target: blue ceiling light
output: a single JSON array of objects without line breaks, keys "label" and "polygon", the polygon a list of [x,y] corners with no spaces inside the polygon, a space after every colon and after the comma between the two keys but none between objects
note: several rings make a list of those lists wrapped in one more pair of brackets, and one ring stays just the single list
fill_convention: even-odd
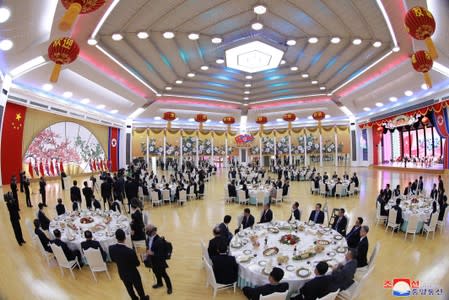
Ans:
[{"label": "blue ceiling light", "polygon": [[280,83],[277,83],[269,85],[271,87],[280,87],[287,86],[288,84],[288,82],[284,82]]},{"label": "blue ceiling light", "polygon": [[318,63],[318,62],[320,59],[323,53],[322,51],[318,53],[314,55],[314,56],[311,61],[311,65],[313,65],[317,63]]},{"label": "blue ceiling light", "polygon": [[284,89],[280,90],[270,92],[273,94],[277,94],[286,93],[293,91],[290,89]]},{"label": "blue ceiling light", "polygon": [[225,81],[231,81],[236,82],[239,81],[231,77],[225,75],[215,74],[214,75],[210,75],[214,78]]},{"label": "blue ceiling light", "polygon": [[210,89],[198,89],[201,91],[206,93],[215,94],[219,94],[221,95],[225,93],[223,91],[219,91]]},{"label": "blue ceiling light", "polygon": [[337,73],[337,74],[341,74],[342,73],[350,66],[351,62],[346,63],[341,69],[340,67],[340,69]]},{"label": "blue ceiling light", "polygon": [[187,53],[182,49],[180,49],[179,55],[182,60],[185,64],[188,64],[189,58]]},{"label": "blue ceiling light", "polygon": [[335,64],[337,60],[337,56],[334,56],[334,58],[333,56],[325,66],[325,68],[326,70],[330,68]]},{"label": "blue ceiling light", "polygon": [[271,81],[276,80],[282,79],[286,77],[285,75],[272,75],[274,76],[265,77],[265,80]]},{"label": "blue ceiling light", "polygon": [[145,64],[148,70],[148,71],[153,72],[154,72],[154,68],[151,63],[150,64],[147,60],[145,63]]},{"label": "blue ceiling light", "polygon": [[168,58],[164,55],[160,55],[162,60],[164,63],[165,64],[171,68],[172,68],[172,66]]},{"label": "blue ceiling light", "polygon": [[229,86],[227,85],[214,82],[203,82],[203,84],[204,84],[217,87],[222,88],[229,88]]}]

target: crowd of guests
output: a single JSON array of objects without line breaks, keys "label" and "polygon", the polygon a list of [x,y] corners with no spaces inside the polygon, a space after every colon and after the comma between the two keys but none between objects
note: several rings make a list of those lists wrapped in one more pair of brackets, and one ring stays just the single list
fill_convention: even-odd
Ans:
[{"label": "crowd of guests", "polygon": [[[313,183],[314,188],[318,190],[320,188],[320,184],[324,184],[325,188],[326,194],[332,197],[336,195],[337,186],[343,184],[345,181],[347,184],[347,191],[351,191],[351,186],[353,186],[355,190],[359,188],[359,180],[357,174],[354,172],[351,178],[346,172],[346,170],[341,178],[335,171],[330,177],[327,173],[328,172],[324,172],[322,176],[321,176],[320,172],[313,172],[310,179]],[[330,184],[329,180],[333,180],[333,185]]]}]

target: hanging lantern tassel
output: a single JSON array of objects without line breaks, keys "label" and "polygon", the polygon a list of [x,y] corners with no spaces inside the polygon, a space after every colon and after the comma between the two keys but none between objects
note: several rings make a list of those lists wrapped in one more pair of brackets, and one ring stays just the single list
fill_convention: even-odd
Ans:
[{"label": "hanging lantern tassel", "polygon": [[62,65],[60,64],[55,64],[52,71],[50,78],[50,82],[55,83],[58,81],[58,80]]},{"label": "hanging lantern tassel", "polygon": [[71,4],[62,18],[59,24],[59,29],[64,32],[70,30],[71,27],[78,17],[82,9],[82,7],[78,2],[77,4],[76,2]]},{"label": "hanging lantern tassel", "polygon": [[428,50],[432,59],[435,60],[438,58],[438,53],[436,49],[436,47],[431,37],[428,37],[424,40]]},{"label": "hanging lantern tassel", "polygon": [[292,122],[288,122],[288,130],[291,131],[292,127]]},{"label": "hanging lantern tassel", "polygon": [[424,72],[423,74],[424,78],[424,81],[427,86],[429,89],[432,88],[432,81],[430,76],[428,72]]},{"label": "hanging lantern tassel", "polygon": [[200,122],[199,125],[199,131],[202,131],[203,129],[203,122]]},{"label": "hanging lantern tassel", "polygon": [[230,133],[231,131],[231,124],[228,124],[227,127],[227,132]]},{"label": "hanging lantern tassel", "polygon": [[171,128],[171,121],[168,121],[167,124],[167,129],[170,130]]}]

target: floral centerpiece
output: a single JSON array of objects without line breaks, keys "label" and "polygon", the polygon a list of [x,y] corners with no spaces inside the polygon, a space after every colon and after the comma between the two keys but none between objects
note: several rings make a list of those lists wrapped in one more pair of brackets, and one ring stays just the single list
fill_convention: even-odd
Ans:
[{"label": "floral centerpiece", "polygon": [[300,238],[298,236],[291,234],[285,234],[287,235],[283,235],[280,240],[280,243],[288,245],[294,245],[300,241]]},{"label": "floral centerpiece", "polygon": [[93,222],[95,220],[91,217],[84,217],[80,219],[80,223],[83,224],[88,224]]}]

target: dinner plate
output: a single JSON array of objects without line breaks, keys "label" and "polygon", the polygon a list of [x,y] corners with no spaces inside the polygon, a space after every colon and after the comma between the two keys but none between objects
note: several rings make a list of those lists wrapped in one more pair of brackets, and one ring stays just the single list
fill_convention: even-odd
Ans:
[{"label": "dinner plate", "polygon": [[68,240],[70,241],[74,241],[76,239],[75,236],[71,236],[73,237],[69,237]]},{"label": "dinner plate", "polygon": [[311,271],[309,269],[305,268],[299,268],[296,272],[297,276],[302,277],[300,278],[304,278],[308,277],[311,273]]},{"label": "dinner plate", "polygon": [[271,268],[271,270],[266,270],[265,266],[263,269],[262,267],[262,273],[266,275],[270,275],[270,274],[273,268]]},{"label": "dinner plate", "polygon": [[327,227],[324,227],[323,230],[327,232],[331,231],[331,228]]},{"label": "dinner plate", "polygon": [[336,252],[341,253],[346,253],[347,247],[338,247],[336,250]]},{"label": "dinner plate", "polygon": [[275,247],[272,247],[268,248],[263,251],[263,255],[266,256],[271,256],[275,255],[279,252],[279,248]]},{"label": "dinner plate", "polygon": [[330,243],[330,241],[326,240],[316,240],[314,243],[317,245],[323,245],[323,246],[331,244]]},{"label": "dinner plate", "polygon": [[237,261],[241,263],[245,263],[250,261],[252,258],[251,256],[247,255],[242,255],[238,257],[237,256]]},{"label": "dinner plate", "polygon": [[328,256],[333,257],[337,254],[335,253],[337,252],[331,251],[327,253]]},{"label": "dinner plate", "polygon": [[104,234],[102,232],[98,232],[94,234],[97,236],[102,237]]},{"label": "dinner plate", "polygon": [[269,229],[268,227],[268,231],[271,233],[279,233],[279,229],[274,227],[270,227]]},{"label": "dinner plate", "polygon": [[246,255],[251,255],[252,253],[252,251],[248,249],[246,250],[245,250],[242,252]]},{"label": "dinner plate", "polygon": [[264,260],[260,260],[258,263],[258,265],[264,267],[267,263],[268,262]]},{"label": "dinner plate", "polygon": [[233,248],[240,248],[244,245],[243,244],[239,242],[240,243],[230,243],[230,246]]},{"label": "dinner plate", "polygon": [[246,235],[245,232],[241,231],[237,234],[239,237],[244,237]]},{"label": "dinner plate", "polygon": [[295,267],[292,265],[287,265],[286,268],[286,270],[291,272],[295,270]]},{"label": "dinner plate", "polygon": [[335,235],[334,238],[336,240],[342,240],[343,238],[343,236],[341,235]]}]

